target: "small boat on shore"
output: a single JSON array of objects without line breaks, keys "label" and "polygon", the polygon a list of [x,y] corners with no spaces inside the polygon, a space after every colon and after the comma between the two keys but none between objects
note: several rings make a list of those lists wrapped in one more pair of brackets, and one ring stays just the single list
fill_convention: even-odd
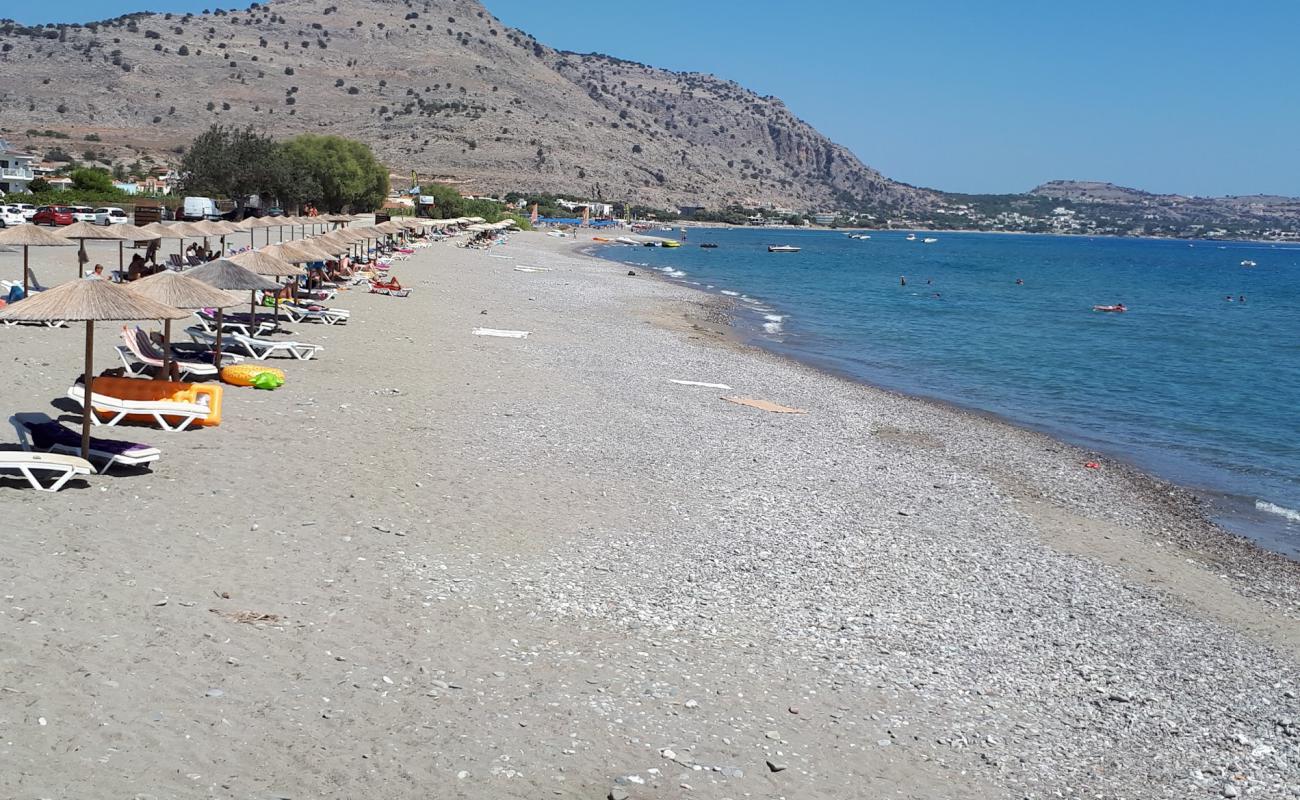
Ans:
[{"label": "small boat on shore", "polygon": [[630,245],[640,245],[641,243],[639,240],[624,236],[619,236],[614,241],[621,244]]},{"label": "small boat on shore", "polygon": [[1096,312],[1118,313],[1122,313],[1128,310],[1124,304],[1120,303],[1119,304],[1107,305],[1094,305],[1091,309]]},{"label": "small boat on shore", "polygon": [[782,245],[778,246],[768,245],[768,253],[795,253],[800,252],[801,248],[788,245]]}]

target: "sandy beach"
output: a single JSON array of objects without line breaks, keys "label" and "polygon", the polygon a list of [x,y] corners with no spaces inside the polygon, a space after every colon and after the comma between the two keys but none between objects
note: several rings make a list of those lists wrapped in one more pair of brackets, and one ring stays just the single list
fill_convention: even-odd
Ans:
[{"label": "sandy beach", "polygon": [[[153,471],[92,476],[51,495],[0,479],[0,796],[18,798],[813,798],[1300,797],[1300,568],[1207,524],[1189,494],[1110,461],[1086,470],[1094,455],[992,419],[842,380],[737,343],[715,298],[578,253],[578,243],[526,232],[487,252],[440,243],[395,266],[407,299],[344,291],[333,304],[353,311],[347,326],[292,325],[294,338],[326,348],[313,362],[275,360],[288,382],[275,393],[227,387],[222,426],[174,434],[140,426],[96,431],[164,449]],[[0,327],[0,410],[80,418],[63,398],[81,366],[82,330]],[[32,265],[47,285],[76,276],[75,248],[32,249]],[[116,368],[117,324],[97,327],[97,365]],[[765,400],[807,412],[782,415],[724,401],[722,395]],[[530,331],[526,340],[471,336],[477,326]],[[21,254],[0,252],[0,277],[19,278]],[[92,259],[116,266],[116,245],[87,244]]]}]

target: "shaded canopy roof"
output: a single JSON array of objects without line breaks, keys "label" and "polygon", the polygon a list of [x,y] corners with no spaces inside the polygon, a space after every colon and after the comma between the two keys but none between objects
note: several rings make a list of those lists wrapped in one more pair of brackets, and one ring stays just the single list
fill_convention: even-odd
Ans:
[{"label": "shaded canopy roof", "polygon": [[267,280],[228,259],[223,258],[215,260],[189,270],[184,274],[220,289],[250,291],[256,290],[275,291],[279,289],[278,284]]},{"label": "shaded canopy roof", "polygon": [[23,246],[73,246],[75,242],[60,236],[52,232],[33,224],[24,224],[0,231],[0,245]]},{"label": "shaded canopy roof", "polygon": [[101,279],[88,279],[67,282],[0,309],[0,320],[43,322],[63,320],[68,321],[119,321],[186,318],[188,313],[132,292],[123,287]]},{"label": "shaded canopy roof", "polygon": [[120,234],[125,240],[132,241],[153,241],[163,238],[160,234],[148,229],[124,223],[109,226],[110,229]]},{"label": "shaded canopy roof", "polygon": [[126,285],[129,291],[171,307],[182,309],[193,309],[225,307],[244,303],[243,299],[189,276],[169,269]]},{"label": "shaded canopy roof", "polygon": [[259,275],[268,276],[291,276],[304,274],[304,269],[269,252],[265,248],[261,250],[249,250],[232,256],[229,260]]},{"label": "shaded canopy roof", "polygon": [[97,240],[124,240],[124,236],[111,230],[111,227],[92,224],[85,221],[81,221],[59,229],[56,234],[66,239],[73,239],[82,240],[86,239]]}]

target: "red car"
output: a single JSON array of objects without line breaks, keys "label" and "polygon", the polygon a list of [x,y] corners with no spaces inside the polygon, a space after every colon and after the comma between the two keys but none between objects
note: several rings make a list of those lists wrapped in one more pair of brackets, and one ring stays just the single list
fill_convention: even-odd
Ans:
[{"label": "red car", "polygon": [[58,226],[71,225],[75,221],[71,207],[66,206],[43,206],[38,208],[31,220],[32,224]]}]

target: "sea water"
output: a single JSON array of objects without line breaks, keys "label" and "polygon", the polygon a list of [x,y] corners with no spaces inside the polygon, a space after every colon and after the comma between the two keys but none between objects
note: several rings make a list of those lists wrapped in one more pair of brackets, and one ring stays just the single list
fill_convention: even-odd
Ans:
[{"label": "sea water", "polygon": [[[672,279],[735,298],[757,344],[850,378],[999,415],[1008,420],[1105,453],[1198,491],[1220,523],[1289,556],[1300,557],[1300,247],[1252,243],[953,233],[875,232],[862,241],[839,232],[748,229],[690,229],[681,248],[609,247],[599,251],[608,258],[661,271]],[[769,254],[767,245],[798,245],[802,252]],[[1093,305],[1126,305],[1126,313],[1094,312]],[[680,228],[657,235],[681,238]]]}]

